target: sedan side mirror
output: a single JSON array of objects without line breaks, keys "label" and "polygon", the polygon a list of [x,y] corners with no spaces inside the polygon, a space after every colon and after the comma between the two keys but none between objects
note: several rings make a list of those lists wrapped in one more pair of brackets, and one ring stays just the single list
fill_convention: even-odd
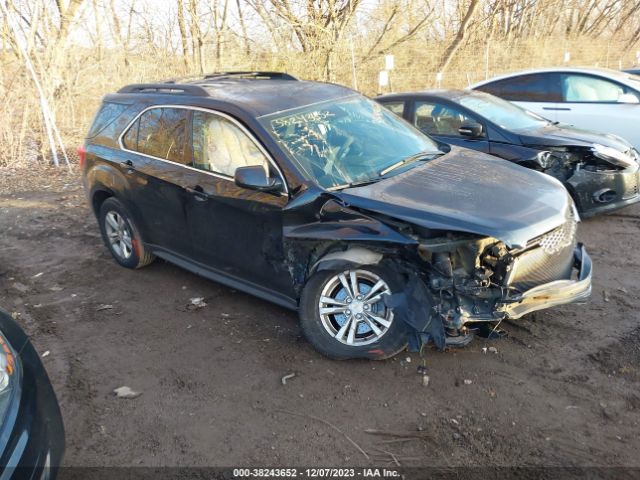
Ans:
[{"label": "sedan side mirror", "polygon": [[277,177],[269,177],[266,172],[264,167],[260,165],[252,165],[254,166],[239,167],[235,170],[234,179],[236,185],[243,188],[265,192],[272,192],[280,190],[282,187],[282,181]]},{"label": "sedan side mirror", "polygon": [[618,98],[618,103],[629,104],[636,104],[640,103],[640,101],[637,96],[631,93],[624,93],[626,94],[621,94]]},{"label": "sedan side mirror", "polygon": [[478,138],[483,136],[483,127],[480,123],[473,121],[464,121],[458,131],[460,135],[469,137],[474,138]]}]

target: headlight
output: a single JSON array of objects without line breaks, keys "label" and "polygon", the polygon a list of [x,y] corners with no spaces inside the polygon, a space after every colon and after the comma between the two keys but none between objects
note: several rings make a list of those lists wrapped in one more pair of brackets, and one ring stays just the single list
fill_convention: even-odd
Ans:
[{"label": "headlight", "polygon": [[613,148],[597,144],[593,144],[592,151],[595,156],[612,164],[618,166],[625,168],[628,168],[636,165],[635,159],[629,155]]},{"label": "headlight", "polygon": [[19,388],[19,361],[15,353],[4,336],[0,332],[0,426],[4,423],[6,413],[12,400],[18,392]]},{"label": "headlight", "polygon": [[545,149],[539,152],[534,159],[544,170],[552,166],[557,162],[565,163],[578,162],[581,160],[581,156],[577,153],[567,151],[566,147],[545,147]]}]

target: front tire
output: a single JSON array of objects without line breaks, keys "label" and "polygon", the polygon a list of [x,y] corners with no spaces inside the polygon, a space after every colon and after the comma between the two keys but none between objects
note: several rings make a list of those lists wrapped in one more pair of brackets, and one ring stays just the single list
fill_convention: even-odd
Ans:
[{"label": "front tire", "polygon": [[140,268],[149,264],[155,259],[155,256],[146,249],[138,230],[135,225],[130,214],[121,202],[112,197],[104,201],[100,208],[99,215],[99,223],[103,239],[106,245],[109,249],[114,259],[123,267],[134,269]]},{"label": "front tire", "polygon": [[318,272],[310,278],[304,288],[300,301],[300,321],[303,332],[310,343],[321,353],[333,359],[343,359],[362,358],[379,360],[392,357],[404,349],[407,343],[406,330],[401,320],[394,318],[393,311],[384,305],[383,296],[401,292],[404,284],[399,275],[389,269],[376,266],[363,266]]}]

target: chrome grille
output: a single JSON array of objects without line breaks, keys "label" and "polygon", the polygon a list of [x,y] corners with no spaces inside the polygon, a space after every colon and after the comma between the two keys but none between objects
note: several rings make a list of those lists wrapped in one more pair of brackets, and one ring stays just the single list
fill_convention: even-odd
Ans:
[{"label": "chrome grille", "polygon": [[574,250],[577,243],[576,235],[577,223],[570,208],[566,222],[561,226],[537,238],[530,243],[530,248],[516,257],[513,273],[510,280],[510,285],[521,291],[524,291],[539,285],[557,280],[570,278],[573,266],[573,260]]},{"label": "chrome grille", "polygon": [[574,243],[577,223],[572,216],[563,225],[542,236],[539,242],[540,248],[546,253],[550,255],[554,255],[573,243]]}]

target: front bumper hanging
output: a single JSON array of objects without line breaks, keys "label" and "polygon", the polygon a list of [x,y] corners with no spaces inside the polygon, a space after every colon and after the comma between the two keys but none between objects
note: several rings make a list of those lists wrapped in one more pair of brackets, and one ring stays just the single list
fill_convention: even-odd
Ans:
[{"label": "front bumper hanging", "polygon": [[574,280],[559,280],[537,286],[498,304],[497,311],[505,315],[505,318],[517,319],[531,312],[564,304],[584,302],[590,295],[592,288],[592,262],[583,244],[578,244],[574,252],[575,267],[578,271],[578,278]]}]

